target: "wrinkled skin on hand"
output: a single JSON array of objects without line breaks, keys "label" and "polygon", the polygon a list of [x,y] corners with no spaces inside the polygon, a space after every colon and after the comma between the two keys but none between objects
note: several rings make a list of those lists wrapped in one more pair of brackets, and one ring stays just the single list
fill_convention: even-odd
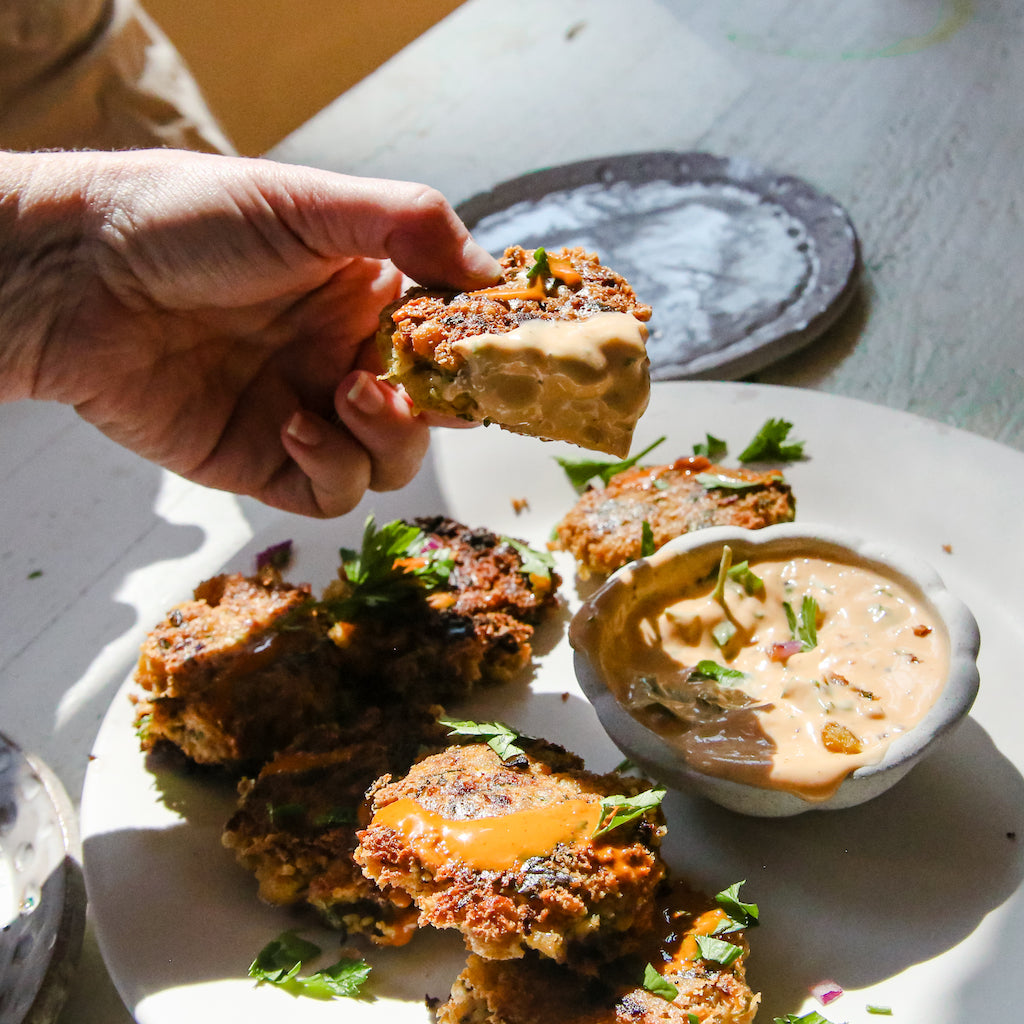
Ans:
[{"label": "wrinkled skin on hand", "polygon": [[0,269],[0,399],[31,397],[66,402],[115,441],[198,483],[257,497],[270,505],[309,515],[335,516],[351,509],[366,491],[399,488],[415,476],[428,445],[428,425],[401,394],[375,378],[379,367],[371,340],[381,307],[398,296],[407,280],[461,288],[481,287],[496,279],[497,265],[475,244],[442,195],[422,185],[351,177],[265,161],[171,152],[4,154],[0,160],[0,239],[10,239]]}]

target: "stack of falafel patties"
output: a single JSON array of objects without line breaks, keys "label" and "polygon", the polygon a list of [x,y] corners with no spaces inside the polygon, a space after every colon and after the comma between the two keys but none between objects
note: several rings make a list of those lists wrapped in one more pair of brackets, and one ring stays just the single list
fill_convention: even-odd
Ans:
[{"label": "stack of falafel patties", "polygon": [[697,946],[696,935],[710,935],[726,915],[714,902],[670,881],[658,849],[666,824],[646,781],[617,773],[597,774],[586,771],[580,758],[553,744],[517,736],[513,750],[468,738],[416,763],[402,779],[383,778],[369,795],[369,823],[360,833],[354,860],[397,903],[417,908],[420,925],[460,930],[470,951],[466,967],[454,983],[449,1000],[436,1010],[439,1024],[572,1024],[646,1021],[725,1024],[749,1024],[759,1003],[745,982],[746,941],[741,931],[728,935],[737,955],[728,965],[706,959]]},{"label": "stack of falafel patties", "polygon": [[383,896],[353,862],[359,807],[368,788],[383,774],[405,772],[417,757],[446,745],[448,732],[437,723],[444,702],[464,696],[477,685],[505,683],[530,662],[534,627],[555,605],[559,577],[525,543],[438,517],[367,526],[361,551],[344,551],[337,579],[316,599],[309,586],[285,583],[278,569],[216,577],[197,586],[193,599],[174,607],[146,638],[135,676],[138,733],[144,752],[172,751],[177,758],[240,779],[238,808],[225,828],[223,842],[257,878],[261,898],[275,905],[307,904],[332,926],[392,945],[408,939],[418,916]]}]

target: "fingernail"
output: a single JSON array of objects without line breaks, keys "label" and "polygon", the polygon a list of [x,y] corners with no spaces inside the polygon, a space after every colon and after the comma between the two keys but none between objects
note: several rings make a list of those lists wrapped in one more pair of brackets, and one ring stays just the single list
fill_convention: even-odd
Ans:
[{"label": "fingernail", "polygon": [[468,237],[464,245],[462,255],[465,268],[472,275],[488,281],[495,281],[501,274],[501,267],[497,260],[472,238]]},{"label": "fingernail", "polygon": [[324,436],[323,424],[315,417],[301,410],[293,415],[286,427],[286,433],[295,440],[308,447],[313,447],[322,443]]},{"label": "fingernail", "polygon": [[378,413],[382,410],[385,401],[379,387],[370,374],[366,373],[358,373],[351,387],[346,394],[347,401],[355,408],[366,415],[373,415]]}]

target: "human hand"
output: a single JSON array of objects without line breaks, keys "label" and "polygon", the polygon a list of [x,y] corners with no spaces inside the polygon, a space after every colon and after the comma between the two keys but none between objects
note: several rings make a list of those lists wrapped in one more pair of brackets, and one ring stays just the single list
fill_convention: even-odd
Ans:
[{"label": "human hand", "polygon": [[366,489],[400,488],[414,476],[428,447],[427,423],[413,412],[405,396],[375,378],[380,367],[371,341],[381,307],[401,294],[404,274],[420,283],[465,288],[485,286],[497,277],[497,264],[475,244],[444,198],[424,186],[351,177],[264,161],[165,151],[126,153],[4,154],[1,160],[0,238],[6,242],[0,261],[0,398],[32,397],[66,402],[117,442],[198,483],[251,495],[285,510],[320,516],[339,515],[356,505]]}]

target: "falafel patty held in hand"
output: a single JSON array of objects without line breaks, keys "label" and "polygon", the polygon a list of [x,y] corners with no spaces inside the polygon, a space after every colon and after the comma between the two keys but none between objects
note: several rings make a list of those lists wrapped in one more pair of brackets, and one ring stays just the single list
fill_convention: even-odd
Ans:
[{"label": "falafel patty held in hand", "polygon": [[381,308],[400,294],[404,274],[424,284],[476,288],[497,279],[498,264],[475,244],[442,195],[422,185],[357,178],[267,161],[160,150],[132,152],[0,153],[0,401],[34,397],[67,403],[114,440],[187,478],[209,486],[254,496],[271,505],[308,515],[334,516],[353,508],[366,489],[400,488],[415,475],[428,445],[427,423],[415,415],[404,395],[375,379],[381,365],[371,342]]}]

